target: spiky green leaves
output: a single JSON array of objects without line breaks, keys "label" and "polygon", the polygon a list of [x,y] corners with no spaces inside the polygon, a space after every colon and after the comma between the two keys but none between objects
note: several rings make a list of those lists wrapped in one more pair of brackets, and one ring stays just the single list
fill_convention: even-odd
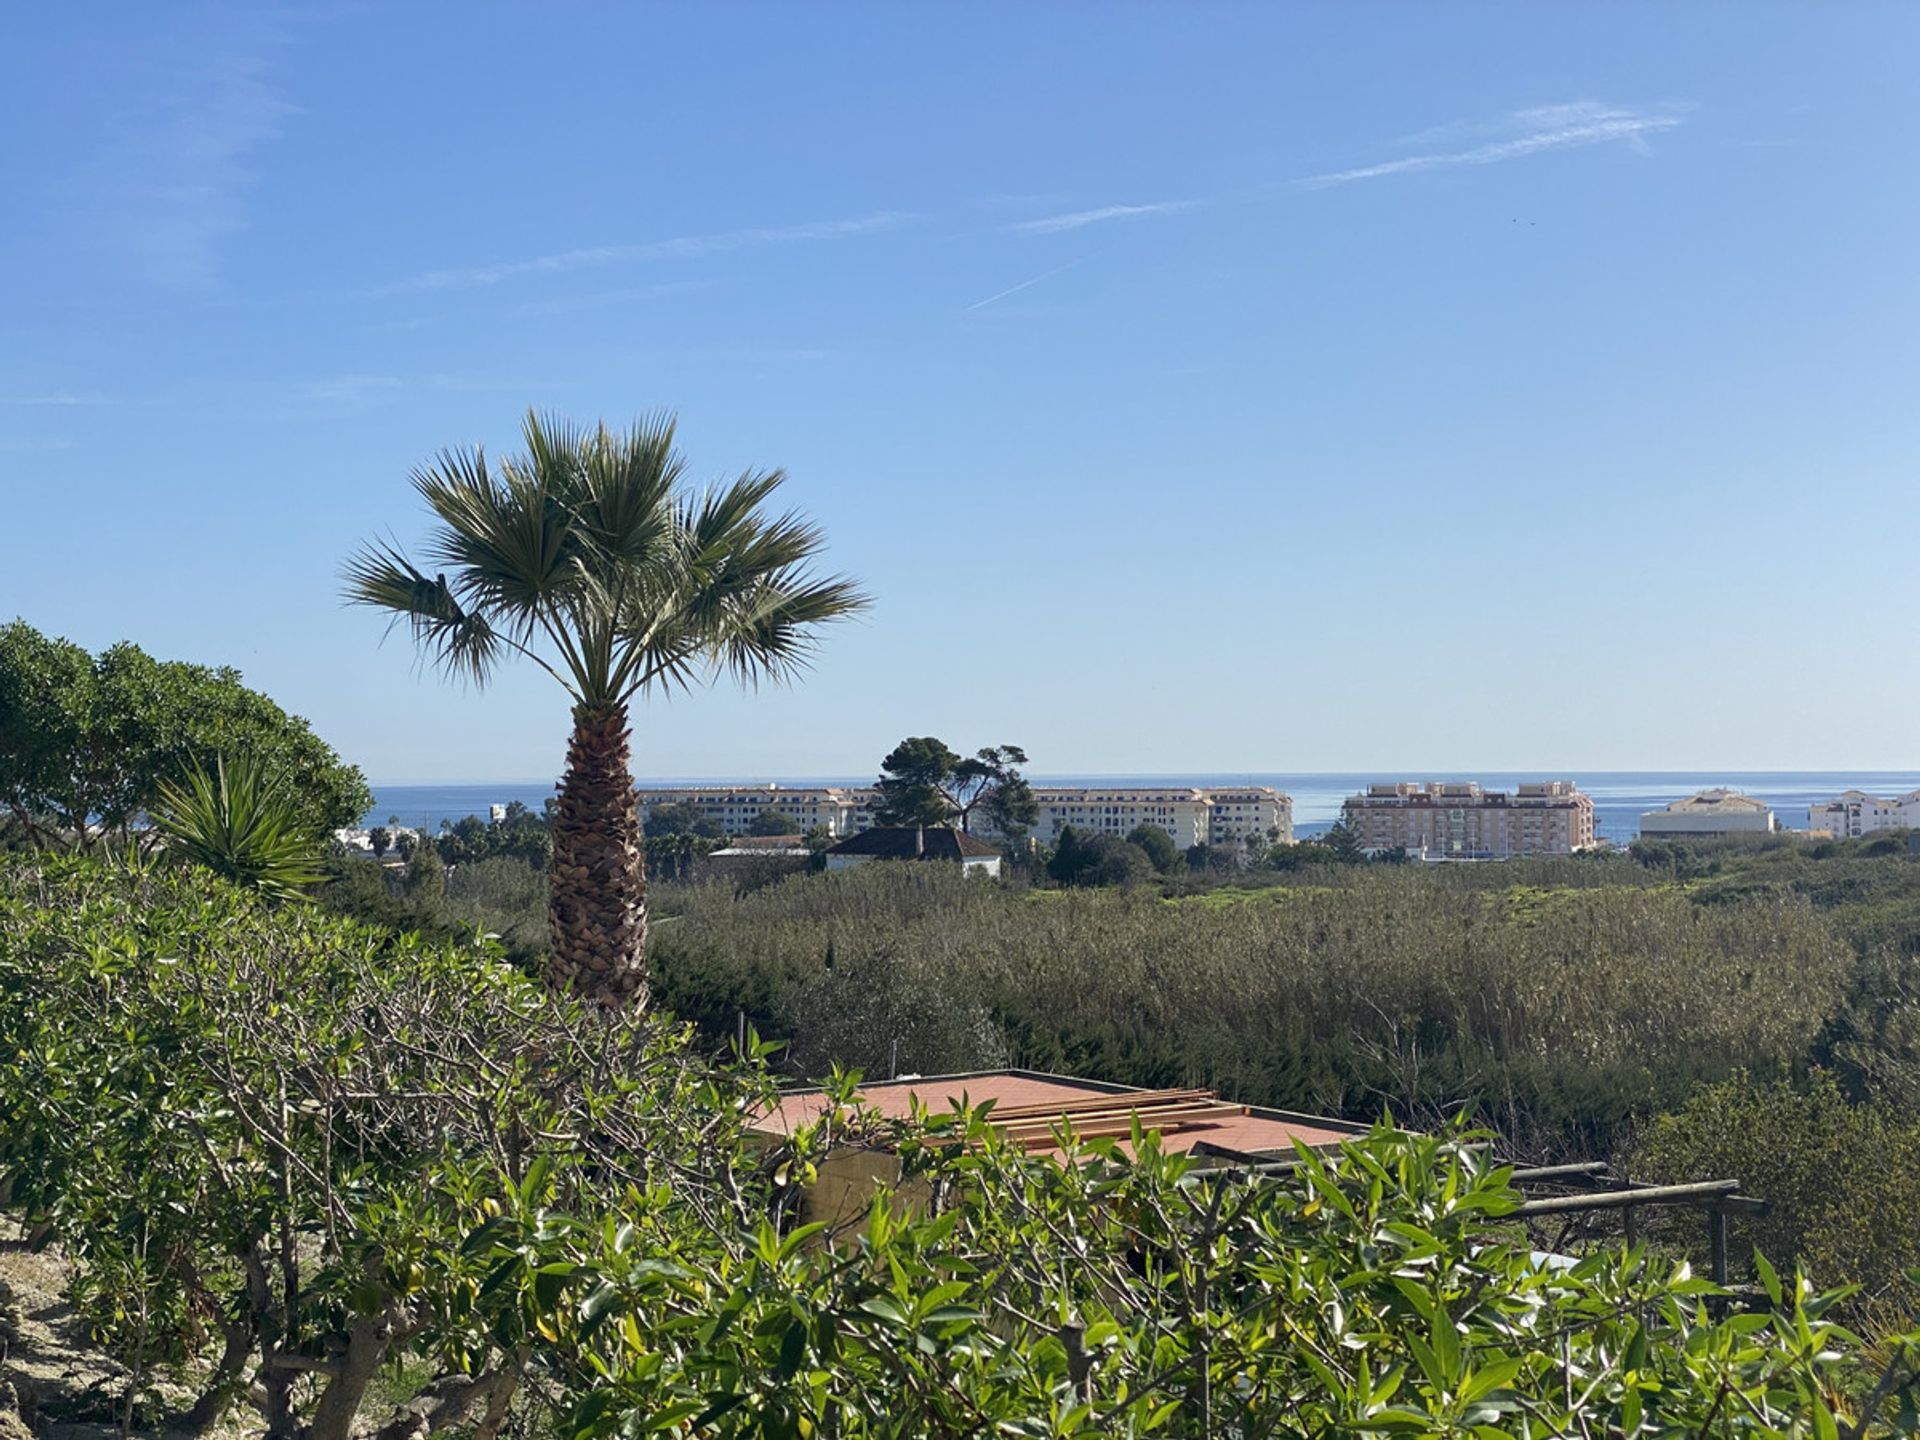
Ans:
[{"label": "spiky green leaves", "polygon": [[233,882],[277,898],[291,898],[322,878],[322,839],[302,822],[298,800],[291,787],[248,754],[216,758],[212,772],[196,761],[179,782],[161,781],[153,819],[165,837],[167,856],[196,863]]},{"label": "spiky green leaves", "polygon": [[413,477],[438,522],[426,545],[434,576],[388,543],[371,544],[346,567],[346,598],[387,611],[408,624],[427,659],[448,672],[483,682],[504,650],[516,650],[543,666],[583,705],[618,707],[646,689],[684,687],[724,671],[743,683],[789,678],[809,660],[820,627],[866,608],[866,597],[847,579],[816,576],[809,567],[825,545],[819,528],[801,517],[767,508],[784,475],[756,471],[702,493],[689,490],[671,416],[646,417],[624,431],[602,426],[587,430],[531,413],[523,426],[524,452],[491,467],[480,451],[446,451]]}]

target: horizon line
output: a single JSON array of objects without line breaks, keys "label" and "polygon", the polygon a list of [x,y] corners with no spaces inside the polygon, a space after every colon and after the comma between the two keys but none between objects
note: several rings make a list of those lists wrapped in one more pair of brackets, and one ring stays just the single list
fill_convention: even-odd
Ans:
[{"label": "horizon line", "polygon": [[[1533,775],[1549,778],[1570,778],[1583,774],[1593,776],[1678,776],[1841,777],[1873,774],[1920,776],[1920,767],[1869,765],[1852,767],[1761,769],[1737,767],[1602,768],[1573,766],[1500,768],[1484,767],[1374,767],[1370,769],[1267,770],[1233,767],[1212,769],[1027,772],[1029,783],[1080,781],[1106,782],[1144,777],[1213,777],[1233,775],[1326,778],[1392,774],[1398,779]],[[840,774],[711,773],[673,776],[634,776],[635,787],[690,785],[865,785],[874,781]],[[559,777],[502,779],[368,780],[370,787],[407,789],[558,786]]]}]

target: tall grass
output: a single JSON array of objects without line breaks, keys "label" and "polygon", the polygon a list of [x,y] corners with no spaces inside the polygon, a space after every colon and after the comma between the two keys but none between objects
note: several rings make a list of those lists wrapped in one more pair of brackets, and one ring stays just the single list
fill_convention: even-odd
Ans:
[{"label": "tall grass", "polygon": [[835,1060],[874,1072],[952,1070],[1010,1063],[1146,1084],[1206,1084],[1239,1099],[1364,1117],[1387,1107],[1420,1121],[1463,1107],[1504,1128],[1520,1147],[1540,1154],[1604,1151],[1636,1112],[1678,1103],[1695,1084],[1745,1066],[1761,1074],[1789,1070],[1804,1056],[1845,998],[1853,954],[1801,896],[1780,893],[1709,907],[1648,883],[1549,890],[1491,883],[1487,868],[1440,877],[1422,869],[1370,868],[1225,905],[1092,891],[1033,898],[924,866],[871,866],[843,874],[807,877],[737,900],[728,892],[693,891],[680,899],[680,918],[658,928],[653,957],[660,1003],[723,1034],[742,1010],[768,1036],[792,1039],[791,1066],[813,1076]]}]

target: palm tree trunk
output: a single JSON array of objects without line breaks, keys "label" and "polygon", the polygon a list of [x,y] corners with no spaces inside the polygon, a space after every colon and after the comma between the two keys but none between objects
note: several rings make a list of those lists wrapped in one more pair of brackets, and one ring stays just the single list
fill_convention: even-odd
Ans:
[{"label": "palm tree trunk", "polygon": [[550,984],[608,1006],[645,1005],[647,994],[644,948],[646,927],[644,859],[638,810],[629,767],[629,736],[625,706],[594,710],[583,706],[574,710],[574,729],[553,826],[553,853],[549,869]]}]

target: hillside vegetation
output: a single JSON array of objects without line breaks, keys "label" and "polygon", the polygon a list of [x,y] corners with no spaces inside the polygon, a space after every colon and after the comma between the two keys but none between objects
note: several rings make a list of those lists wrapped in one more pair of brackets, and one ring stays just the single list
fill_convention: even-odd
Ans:
[{"label": "hillside vegetation", "polygon": [[1636,1112],[1681,1101],[1698,1082],[1745,1068],[1784,1074],[1807,1060],[1851,993],[1858,955],[1802,895],[1770,892],[1712,904],[1628,870],[1623,884],[1554,888],[1488,882],[1509,877],[1496,869],[1442,874],[1400,866],[1340,871],[1218,904],[1225,892],[1170,902],[1140,890],[1035,894],[969,881],[934,866],[870,868],[798,879],[741,898],[711,888],[691,894],[654,942],[661,1002],[721,1034],[742,1010],[764,1035],[793,1040],[792,1067],[816,1075],[831,1063],[929,1073],[1008,1063],[1150,1085],[1205,1084],[1247,1101],[1368,1118],[1386,1107],[1428,1123],[1464,1106],[1538,1156],[1602,1153]]},{"label": "hillside vegetation", "polygon": [[[1477,1134],[1375,1131],[1285,1176],[1200,1175],[1147,1140],[1072,1147],[1060,1162],[1015,1151],[974,1113],[887,1123],[842,1103],[789,1144],[751,1143],[742,1126],[770,1098],[755,1046],[726,1067],[701,1061],[672,1022],[560,1000],[484,946],[433,944],[252,896],[186,870],[8,858],[0,866],[0,1052],[0,1177],[11,1206],[73,1259],[72,1299],[120,1369],[114,1411],[125,1426],[200,1431],[216,1420],[276,1440],[413,1440],[440,1431],[604,1439],[660,1434],[747,1437],[1167,1436],[1170,1440],[1382,1434],[1822,1437],[1911,1433],[1919,1342],[1900,1334],[1867,1351],[1832,1319],[1839,1298],[1766,1268],[1751,1311],[1651,1250],[1597,1252],[1572,1269],[1541,1265],[1504,1170]],[[827,1146],[853,1139],[890,1143],[927,1199],[898,1208],[882,1196],[851,1230],[795,1225],[795,1203]],[[905,910],[907,927],[1018,898],[885,871],[852,884],[796,888],[787,904]],[[1030,906],[1031,915],[1100,919],[1102,911]]]}]

